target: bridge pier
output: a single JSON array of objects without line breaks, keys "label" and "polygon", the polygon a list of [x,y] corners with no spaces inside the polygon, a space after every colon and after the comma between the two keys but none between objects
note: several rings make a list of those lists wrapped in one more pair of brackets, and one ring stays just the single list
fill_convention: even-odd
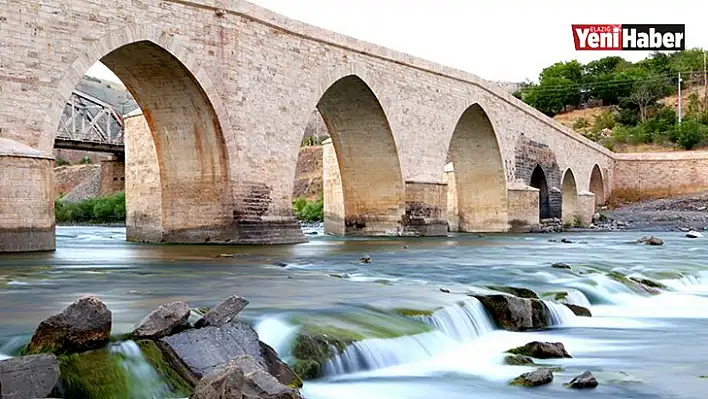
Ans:
[{"label": "bridge pier", "polygon": [[53,194],[54,190],[53,158],[44,155],[39,151],[9,139],[0,138],[0,188],[0,253],[7,252],[49,251],[55,250],[55,224]]},{"label": "bridge pier", "polygon": [[443,236],[447,234],[448,227],[447,218],[447,203],[448,185],[445,183],[435,183],[415,182],[407,181],[405,186],[406,194],[405,214],[403,218],[403,225],[404,233],[423,236]]},{"label": "bridge pier", "polygon": [[121,158],[110,159],[101,161],[100,193],[102,196],[114,194],[125,190],[125,160]]}]

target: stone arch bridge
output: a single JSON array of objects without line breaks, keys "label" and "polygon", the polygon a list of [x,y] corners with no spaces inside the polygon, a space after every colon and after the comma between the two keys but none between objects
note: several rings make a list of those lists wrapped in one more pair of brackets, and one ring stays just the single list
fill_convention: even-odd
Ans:
[{"label": "stone arch bridge", "polygon": [[130,240],[151,242],[292,243],[305,240],[291,211],[291,196],[298,149],[312,110],[319,109],[333,139],[326,149],[327,229],[333,233],[359,235],[440,235],[451,229],[463,231],[506,231],[516,226],[537,223],[540,217],[588,218],[611,191],[616,159],[611,152],[561,126],[479,77],[294,21],[241,0],[110,0],[78,1],[0,0],[0,252],[54,249],[54,227],[52,149],[65,104],[83,74],[98,60],[112,70],[128,88],[144,112],[147,132],[126,144],[127,229]]}]

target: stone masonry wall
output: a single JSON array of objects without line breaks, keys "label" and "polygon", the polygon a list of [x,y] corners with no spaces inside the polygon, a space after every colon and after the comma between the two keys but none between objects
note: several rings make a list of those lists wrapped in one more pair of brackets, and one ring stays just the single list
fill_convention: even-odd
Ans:
[{"label": "stone masonry wall", "polygon": [[617,159],[615,163],[614,171],[613,190],[631,190],[646,194],[671,195],[701,191],[708,189],[708,152],[692,151],[690,152],[650,153],[616,154]]}]

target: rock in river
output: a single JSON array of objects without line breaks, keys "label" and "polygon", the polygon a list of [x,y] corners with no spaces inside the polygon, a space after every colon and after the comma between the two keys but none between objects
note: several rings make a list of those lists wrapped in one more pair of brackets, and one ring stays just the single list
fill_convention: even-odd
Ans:
[{"label": "rock in river", "polygon": [[249,301],[239,296],[234,295],[228,298],[221,303],[212,308],[200,319],[195,324],[195,328],[200,328],[210,326],[220,327],[229,322],[248,305]]},{"label": "rock in river", "polygon": [[186,325],[191,312],[187,303],[180,301],[161,305],[156,309],[143,318],[133,332],[133,337],[137,339],[158,339],[183,329]]},{"label": "rock in river", "polygon": [[7,399],[40,398],[46,398],[52,391],[59,379],[60,373],[60,368],[56,357],[51,354],[40,354],[8,359],[0,361],[0,398]]},{"label": "rock in river", "polygon": [[300,394],[294,389],[284,385],[263,369],[260,363],[252,357],[247,355],[241,355],[233,359],[226,364],[211,371],[200,380],[191,399],[301,399]]},{"label": "rock in river", "polygon": [[506,352],[510,353],[539,359],[562,358],[571,358],[571,357],[566,350],[563,344],[559,342],[554,343],[533,341],[523,346],[511,349]]},{"label": "rock in river", "polygon": [[521,298],[535,299],[539,299],[537,294],[533,291],[529,289],[516,287],[506,286],[486,286],[490,289],[496,291],[508,293]]},{"label": "rock in river", "polygon": [[565,269],[569,270],[572,268],[568,264],[560,262],[558,262],[553,264],[552,263],[551,267],[557,269]]},{"label": "rock in river", "polygon": [[570,382],[566,384],[567,387],[575,389],[583,389],[594,388],[598,386],[598,382],[592,374],[591,372],[587,371],[580,375],[573,378]]},{"label": "rock in river", "polygon": [[572,304],[564,303],[564,305],[570,309],[577,316],[588,317],[592,317],[591,311],[588,309],[582,306]]},{"label": "rock in river", "polygon": [[505,330],[514,331],[520,331],[539,330],[548,327],[549,319],[549,313],[547,308],[541,300],[523,298],[519,298],[511,295],[501,295],[474,295],[484,306],[498,325]]},{"label": "rock in river", "polygon": [[703,234],[699,232],[692,230],[688,232],[687,232],[685,236],[688,238],[699,238],[703,237]]},{"label": "rock in river", "polygon": [[536,364],[533,359],[527,356],[517,355],[506,355],[503,362],[507,365],[518,366],[531,366]]},{"label": "rock in river", "polygon": [[637,243],[650,245],[653,246],[660,246],[664,244],[663,240],[657,237],[651,236],[644,236],[637,240]]},{"label": "rock in river", "polygon": [[260,342],[257,333],[248,325],[238,322],[232,322],[220,327],[206,327],[199,329],[189,330],[163,338],[158,342],[167,359],[185,380],[196,384],[203,377],[215,369],[225,365],[232,359],[238,356],[247,355],[255,359],[265,371],[270,371],[279,379],[282,384],[299,387],[302,383],[287,365],[281,362],[270,347]]},{"label": "rock in river", "polygon": [[525,373],[514,379],[510,384],[513,385],[531,387],[543,385],[551,383],[553,380],[553,375],[551,370],[547,368],[540,368],[532,372]]},{"label": "rock in river", "polygon": [[52,352],[57,353],[80,352],[100,347],[109,342],[112,322],[112,315],[104,303],[92,295],[80,298],[61,312],[41,322],[35,331],[27,347],[28,354],[34,354],[42,352]]}]

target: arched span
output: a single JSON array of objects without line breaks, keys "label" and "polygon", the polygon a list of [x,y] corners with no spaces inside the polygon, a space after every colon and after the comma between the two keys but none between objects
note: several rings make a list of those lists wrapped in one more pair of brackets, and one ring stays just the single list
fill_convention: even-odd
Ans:
[{"label": "arched span", "polygon": [[[142,160],[152,158],[159,171],[159,183],[146,188],[144,182],[155,178],[147,175],[149,168],[126,175],[127,236],[129,240],[168,242],[230,241],[219,234],[231,223],[233,210],[230,186],[228,154],[219,117],[212,102],[197,78],[175,54],[153,40],[130,41],[130,37],[141,36],[139,32],[111,39],[101,47],[91,50],[101,52],[99,60],[118,76],[140,106],[150,132],[143,142],[138,141],[133,148],[136,152],[126,154],[128,164],[138,151]],[[180,49],[174,43],[159,36],[166,45]],[[76,63],[81,65],[87,62],[81,57]],[[111,50],[103,54],[105,47]],[[70,79],[70,72],[65,79]]]},{"label": "arched span", "polygon": [[467,232],[482,231],[507,231],[507,187],[503,160],[494,128],[487,114],[479,104],[474,104],[465,110],[457,122],[450,141],[448,153],[453,165],[455,190],[457,198],[458,230]]},{"label": "arched span", "polygon": [[563,175],[562,184],[562,221],[565,223],[574,223],[580,212],[578,193],[576,181],[572,171],[569,167]]},{"label": "arched span", "polygon": [[329,233],[354,235],[386,235],[402,230],[402,219],[405,209],[404,185],[395,141],[389,123],[378,99],[368,85],[357,75],[348,75],[334,82],[324,93],[316,105],[329,132],[336,156],[340,179],[343,204],[332,204],[325,195],[325,228]]},{"label": "arched span", "polygon": [[603,206],[605,202],[605,198],[604,179],[600,167],[596,164],[593,168],[591,173],[589,190],[595,195],[595,203],[596,207]]},{"label": "arched span", "polygon": [[548,185],[545,173],[543,169],[539,164],[534,169],[531,176],[529,186],[539,189],[539,219],[546,219],[552,217],[551,204]]}]

